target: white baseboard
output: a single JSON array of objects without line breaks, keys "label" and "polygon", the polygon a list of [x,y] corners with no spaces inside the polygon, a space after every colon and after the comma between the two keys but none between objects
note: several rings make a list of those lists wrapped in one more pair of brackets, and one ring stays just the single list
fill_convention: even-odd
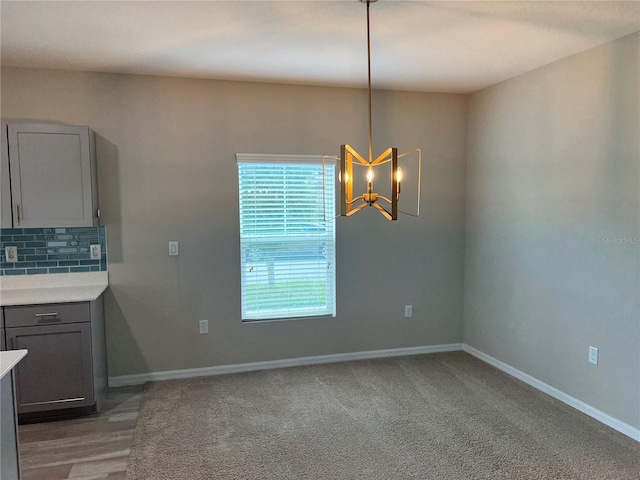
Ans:
[{"label": "white baseboard", "polygon": [[612,428],[622,433],[639,442],[640,442],[640,430],[613,417],[537,379],[513,367],[466,344],[462,344],[462,349],[466,352],[510,375],[547,394]]},{"label": "white baseboard", "polygon": [[462,343],[449,344],[368,351],[354,352],[268,361],[188,369],[109,377],[109,387],[116,387],[143,384],[150,381],[155,381],[227,374],[290,367],[348,361],[411,355],[458,351],[462,350]]}]

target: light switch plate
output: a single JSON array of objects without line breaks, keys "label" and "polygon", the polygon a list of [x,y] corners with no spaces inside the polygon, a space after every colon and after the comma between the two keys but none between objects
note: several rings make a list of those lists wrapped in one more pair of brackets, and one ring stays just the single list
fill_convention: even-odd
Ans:
[{"label": "light switch plate", "polygon": [[589,363],[596,365],[598,364],[599,350],[598,348],[591,346],[589,346],[589,354],[588,359]]},{"label": "light switch plate", "polygon": [[8,246],[6,247],[5,248],[5,256],[6,262],[11,263],[15,263],[18,261],[17,248],[16,246]]},{"label": "light switch plate", "polygon": [[170,241],[169,244],[169,255],[172,256],[178,256],[179,252],[178,241]]},{"label": "light switch plate", "polygon": [[200,320],[199,323],[199,333],[201,334],[205,334],[209,333],[209,327],[208,320]]},{"label": "light switch plate", "polygon": [[92,244],[94,245],[90,245],[90,259],[93,260],[100,260],[101,258],[101,248],[100,244]]}]

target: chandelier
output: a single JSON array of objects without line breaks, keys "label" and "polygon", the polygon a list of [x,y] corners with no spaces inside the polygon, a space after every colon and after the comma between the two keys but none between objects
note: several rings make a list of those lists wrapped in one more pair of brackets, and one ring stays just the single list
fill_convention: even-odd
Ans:
[{"label": "chandelier", "polygon": [[[407,211],[400,212],[413,216],[419,216],[420,194],[420,185],[422,154],[421,149],[417,148],[398,155],[398,148],[392,147],[387,149],[374,160],[373,155],[372,101],[371,70],[370,16],[369,11],[370,4],[378,0],[358,0],[366,4],[367,20],[367,54],[368,76],[368,158],[360,154],[351,146],[347,144],[341,145],[340,152],[340,170],[339,175],[341,195],[340,194],[341,216],[350,216],[369,206],[375,207],[387,220],[397,220],[403,179],[403,170],[399,164],[399,159],[417,154],[417,171],[413,171],[418,175],[413,184],[417,184],[416,207],[413,214]],[[384,165],[390,165],[390,196],[385,196],[377,192],[374,188],[374,182],[376,175]],[[365,169],[366,191],[354,197],[354,166],[361,167],[361,171]]]}]

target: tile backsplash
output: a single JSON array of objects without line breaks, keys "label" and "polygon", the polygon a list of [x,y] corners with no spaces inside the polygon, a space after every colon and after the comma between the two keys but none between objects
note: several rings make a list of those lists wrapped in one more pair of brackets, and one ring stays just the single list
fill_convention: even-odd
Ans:
[{"label": "tile backsplash", "polygon": [[[10,229],[1,229],[0,234],[0,276],[15,275],[45,274],[107,271],[106,236],[104,226],[96,227],[38,228]],[[17,246],[18,261],[14,263],[6,262],[5,251],[6,246]],[[101,244],[101,260],[90,260],[90,245]]]}]

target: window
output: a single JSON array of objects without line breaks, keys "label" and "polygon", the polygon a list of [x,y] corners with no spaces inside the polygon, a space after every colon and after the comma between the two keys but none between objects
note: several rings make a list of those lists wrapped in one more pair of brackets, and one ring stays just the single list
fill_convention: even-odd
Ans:
[{"label": "window", "polygon": [[327,168],[323,186],[323,170],[321,156],[257,155],[237,154],[239,180],[242,321],[329,315],[335,316],[335,200],[335,167]]}]

